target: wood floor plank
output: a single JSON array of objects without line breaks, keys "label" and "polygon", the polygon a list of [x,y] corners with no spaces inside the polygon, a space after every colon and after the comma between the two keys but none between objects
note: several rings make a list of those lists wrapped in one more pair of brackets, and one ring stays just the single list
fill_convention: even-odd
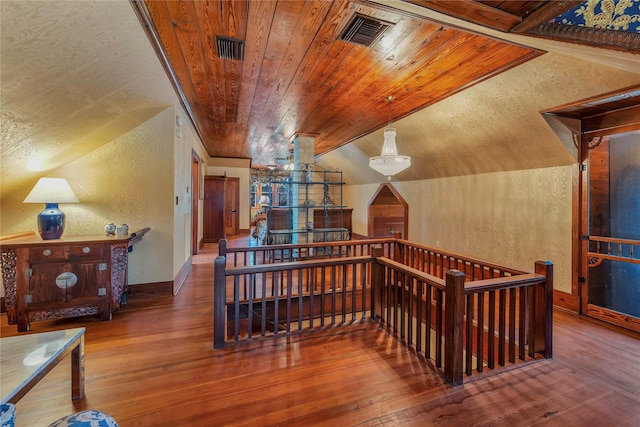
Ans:
[{"label": "wood floor plank", "polygon": [[[85,409],[98,409],[113,416],[122,427],[135,426],[410,426],[440,425],[457,426],[483,425],[504,426],[640,426],[640,335],[557,310],[554,314],[554,358],[476,380],[452,389],[430,367],[371,322],[360,322],[309,333],[264,338],[214,351],[212,344],[213,266],[217,248],[212,244],[194,259],[194,265],[178,295],[138,299],[134,297],[106,323],[92,317],[32,323],[32,333],[85,326],[85,399],[73,403],[70,398],[70,361],[65,359],[17,404],[17,426],[45,426],[60,417]],[[2,315],[0,329],[2,337],[19,334]],[[235,244],[247,243],[240,238]]]}]

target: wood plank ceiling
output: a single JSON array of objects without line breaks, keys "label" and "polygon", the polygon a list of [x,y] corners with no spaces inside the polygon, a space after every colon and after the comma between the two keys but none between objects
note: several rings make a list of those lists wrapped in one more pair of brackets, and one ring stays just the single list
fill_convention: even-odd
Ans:
[{"label": "wood plank ceiling", "polygon": [[[197,1],[145,0],[132,3],[165,65],[188,113],[211,157],[250,158],[254,167],[270,165],[287,156],[295,134],[315,135],[315,155],[320,155],[384,126],[389,120],[388,96],[395,97],[391,107],[394,121],[539,55],[543,52],[457,28],[374,3],[362,1]],[[578,2],[525,1],[521,2],[487,1],[442,2],[414,0],[415,4],[505,31],[526,30],[573,6]],[[378,21],[390,27],[369,46],[342,40],[345,29],[358,16]],[[243,59],[222,59],[219,37],[229,38],[228,43],[243,41]]]}]

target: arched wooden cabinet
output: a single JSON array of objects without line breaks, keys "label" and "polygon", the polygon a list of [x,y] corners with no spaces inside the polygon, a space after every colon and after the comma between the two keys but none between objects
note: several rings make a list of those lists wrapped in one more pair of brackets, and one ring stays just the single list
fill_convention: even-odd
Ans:
[{"label": "arched wooden cabinet", "polygon": [[368,236],[372,238],[395,237],[406,239],[408,232],[408,204],[390,183],[382,183],[372,198],[369,203],[368,218]]}]

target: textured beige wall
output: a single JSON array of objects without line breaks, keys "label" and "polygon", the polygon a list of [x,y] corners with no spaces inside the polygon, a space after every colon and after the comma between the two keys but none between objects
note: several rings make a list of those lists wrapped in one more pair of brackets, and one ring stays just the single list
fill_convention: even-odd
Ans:
[{"label": "textured beige wall", "polygon": [[[409,240],[526,270],[533,270],[535,260],[549,260],[554,263],[555,279],[555,289],[571,293],[571,267],[572,175],[575,165],[535,169],[416,181],[394,182],[394,186],[409,204]],[[379,184],[345,186],[344,193],[346,204],[353,207],[353,225],[355,233],[367,235],[367,206]]]},{"label": "textured beige wall", "polygon": [[[126,134],[59,169],[49,172],[47,176],[66,178],[80,200],[79,204],[68,204],[60,206],[67,217],[66,235],[95,235],[104,233],[104,225],[108,222],[127,223],[132,231],[148,226],[152,229],[134,248],[130,255],[129,284],[161,282],[172,280],[174,220],[173,216],[174,156],[174,108],[171,107]],[[37,231],[36,216],[45,206],[37,204],[23,204],[22,201],[36,181],[32,181],[28,186],[16,190],[2,198],[1,213],[1,234],[8,234],[28,230]]]},{"label": "textured beige wall", "polygon": [[[175,116],[173,120],[175,137],[173,175],[173,216],[174,220],[173,237],[173,272],[172,277],[175,279],[186,264],[191,262],[192,202],[192,197],[199,197],[193,194],[192,172],[193,152],[194,150],[202,160],[204,151],[197,136],[184,112],[177,108],[173,110]],[[174,283],[174,294],[176,294],[183,283]],[[197,217],[201,220],[201,214]]]},{"label": "textured beige wall", "polygon": [[6,191],[18,189],[45,173],[50,173],[127,133],[179,101],[169,79],[128,1],[13,1],[1,0],[0,4],[2,64],[0,120],[2,124],[0,143],[0,172],[3,198]]}]

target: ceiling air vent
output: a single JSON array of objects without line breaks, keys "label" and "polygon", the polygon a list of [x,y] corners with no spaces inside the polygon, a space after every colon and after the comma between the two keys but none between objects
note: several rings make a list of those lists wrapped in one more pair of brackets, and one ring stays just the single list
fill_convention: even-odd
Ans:
[{"label": "ceiling air vent", "polygon": [[245,45],[245,41],[243,40],[228,37],[218,36],[216,34],[216,45],[219,58],[223,59],[238,60],[244,60]]},{"label": "ceiling air vent", "polygon": [[373,18],[357,14],[356,13],[340,37],[339,39],[367,46],[369,46],[375,42],[387,29],[391,27],[390,23],[383,22]]}]

